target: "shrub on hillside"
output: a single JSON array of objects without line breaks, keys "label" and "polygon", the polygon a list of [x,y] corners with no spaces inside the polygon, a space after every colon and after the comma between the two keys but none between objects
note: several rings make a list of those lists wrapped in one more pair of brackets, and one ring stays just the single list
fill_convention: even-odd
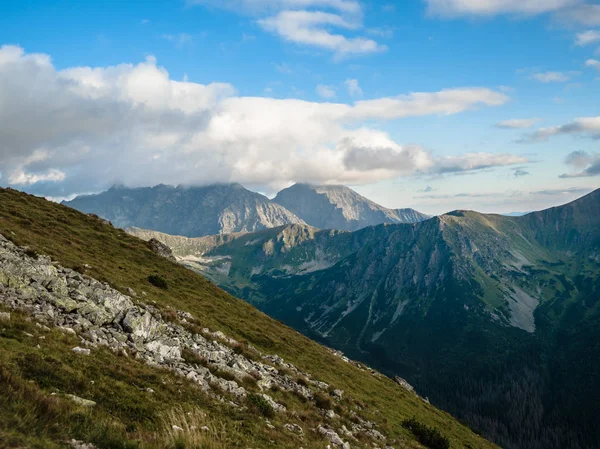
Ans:
[{"label": "shrub on hillside", "polygon": [[414,418],[404,420],[402,424],[405,428],[409,429],[417,438],[420,443],[431,449],[450,449],[450,443],[449,439],[440,433],[436,428],[430,427],[418,421]]},{"label": "shrub on hillside", "polygon": [[147,277],[148,281],[149,282],[156,287],[160,288],[164,290],[168,290],[168,284],[166,280],[162,277],[158,275],[153,274]]},{"label": "shrub on hillside", "polygon": [[273,408],[269,403],[262,395],[258,394],[249,394],[247,397],[247,401],[250,408],[254,409],[262,415],[267,418],[272,418],[275,416],[275,412]]},{"label": "shrub on hillside", "polygon": [[332,409],[333,405],[331,398],[325,394],[321,392],[317,392],[314,396],[315,403],[317,407],[321,409],[328,410]]}]

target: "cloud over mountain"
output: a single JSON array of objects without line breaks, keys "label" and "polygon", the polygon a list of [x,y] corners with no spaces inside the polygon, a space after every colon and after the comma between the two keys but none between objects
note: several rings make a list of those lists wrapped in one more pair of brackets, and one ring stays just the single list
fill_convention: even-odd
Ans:
[{"label": "cloud over mountain", "polygon": [[[485,88],[450,89],[362,101],[351,104],[309,102],[300,100],[237,96],[235,87],[226,83],[200,84],[188,81],[174,81],[152,56],[140,63],[103,67],[79,67],[57,70],[48,55],[28,53],[16,46],[0,47],[0,152],[1,182],[18,186],[29,185],[31,191],[50,196],[62,196],[100,190],[118,181],[134,186],[162,183],[202,184],[232,181],[273,189],[298,181],[321,183],[363,183],[415,173],[469,170],[524,162],[522,157],[480,153],[463,155],[455,160],[436,158],[428,149],[396,143],[386,133],[364,125],[366,120],[387,120],[421,116],[454,114],[483,106],[498,106],[509,100],[505,94]],[[365,150],[373,159],[370,165],[364,163]],[[378,161],[389,166],[380,169],[372,165]]]}]

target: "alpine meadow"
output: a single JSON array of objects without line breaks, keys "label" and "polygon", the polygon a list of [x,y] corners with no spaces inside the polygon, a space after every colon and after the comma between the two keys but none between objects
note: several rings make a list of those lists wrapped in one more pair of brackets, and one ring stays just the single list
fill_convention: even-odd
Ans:
[{"label": "alpine meadow", "polygon": [[0,3],[0,449],[600,449],[600,127],[600,5],[597,0],[203,0],[112,1],[8,0]]}]

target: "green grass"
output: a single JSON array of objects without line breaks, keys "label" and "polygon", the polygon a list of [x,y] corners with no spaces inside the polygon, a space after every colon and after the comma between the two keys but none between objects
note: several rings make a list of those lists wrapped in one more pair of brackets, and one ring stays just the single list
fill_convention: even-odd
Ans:
[{"label": "green grass", "polygon": [[[187,311],[195,316],[200,326],[223,331],[226,335],[254,346],[265,353],[277,354],[314,377],[344,391],[344,420],[360,404],[359,415],[376,423],[381,431],[397,442],[396,447],[420,447],[413,434],[401,425],[404,420],[413,416],[425,425],[443,429],[453,448],[491,448],[495,446],[476,435],[450,416],[404,390],[385,376],[374,376],[343,361],[321,346],[230,295],[196,273],[153,253],[145,242],[69,208],[13,190],[0,190],[0,233],[17,244],[28,247],[40,254],[46,254],[65,266],[83,271],[127,294],[127,287],[135,290],[140,301],[154,303],[167,314],[174,308]],[[193,385],[182,379],[104,350],[93,351],[93,357],[78,357],[70,351],[77,339],[53,332],[39,343],[23,336],[22,329],[37,336],[40,329],[22,319],[14,319],[0,335],[0,367],[19,388],[34,388],[35,394],[15,392],[15,405],[3,395],[0,400],[0,446],[55,447],[72,437],[95,442],[99,448],[127,447],[127,440],[136,447],[159,447],[164,443],[158,433],[161,416],[178,406],[201,409],[233,438],[228,447],[299,447],[298,441],[279,427],[282,423],[294,421],[287,417],[275,417],[276,430],[268,430],[259,416],[248,411],[236,410],[210,400]],[[56,390],[91,399],[99,403],[92,412],[79,410],[62,398],[57,398],[56,427],[43,419],[44,412],[36,411],[41,398],[56,398],[49,395]],[[313,404],[306,403],[286,392],[269,392],[276,399],[286,403],[310,426],[320,421]],[[325,442],[308,431],[301,445],[306,448],[323,447]],[[168,291],[147,282],[150,275],[160,276],[168,284]],[[108,435],[105,441],[98,435]]]}]

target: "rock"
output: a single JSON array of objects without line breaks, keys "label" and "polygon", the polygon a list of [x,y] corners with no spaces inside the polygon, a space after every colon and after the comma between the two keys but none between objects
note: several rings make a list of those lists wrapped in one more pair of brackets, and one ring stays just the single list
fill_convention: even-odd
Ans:
[{"label": "rock", "polygon": [[172,425],[172,429],[176,431],[184,431],[184,429],[183,428],[176,425]]},{"label": "rock", "polygon": [[81,355],[85,355],[89,356],[91,351],[87,348],[75,347],[71,350],[74,352]]},{"label": "rock", "polygon": [[343,397],[344,391],[340,389],[335,389],[332,394],[333,397],[339,400],[341,400]]},{"label": "rock", "polygon": [[329,419],[334,419],[336,416],[335,412],[332,410],[327,410],[325,413],[325,417]]},{"label": "rock", "polygon": [[156,334],[160,326],[158,322],[152,316],[149,312],[141,313],[141,311],[134,309],[130,309],[125,316],[122,322],[123,328],[133,336],[134,340],[139,340],[144,341],[148,340]]},{"label": "rock", "polygon": [[270,396],[266,394],[262,394],[261,396],[266,400],[273,409],[275,411],[279,413],[283,413],[287,410],[286,407],[281,404],[280,404],[273,400]]},{"label": "rock", "polygon": [[[39,323],[38,329],[46,329],[45,324],[56,326],[61,332],[81,339],[80,345],[71,349],[77,354],[91,356],[90,347],[105,346],[117,354],[130,355],[152,366],[160,366],[197,384],[205,392],[234,407],[241,407],[248,392],[234,380],[228,380],[231,374],[240,379],[251,376],[258,380],[257,384],[263,391],[274,388],[298,394],[311,400],[314,392],[294,379],[310,379],[311,386],[321,389],[329,389],[328,384],[314,379],[277,355],[264,355],[254,348],[250,348],[256,357],[249,358],[235,350],[239,343],[222,332],[214,332],[206,328],[196,335],[174,321],[165,321],[155,305],[132,302],[131,297],[123,294],[104,283],[53,263],[50,258],[41,255],[36,259],[26,257],[24,249],[0,238],[0,293],[0,306],[26,313],[29,321]],[[266,394],[261,395],[277,413],[285,413],[287,408]],[[181,355],[184,350],[197,355],[203,362],[182,360]],[[190,313],[176,311],[180,322],[196,320]],[[69,394],[72,400],[84,406],[93,406],[93,402]],[[286,430],[302,435],[301,426],[289,424]],[[6,320],[7,312],[1,312],[0,319]],[[5,294],[8,288],[10,284],[10,294]],[[228,378],[221,378],[213,372]],[[155,391],[147,388],[149,394]],[[224,392],[229,396],[220,397]]]},{"label": "rock", "polygon": [[395,376],[394,379],[395,382],[408,391],[414,393],[415,391],[414,387],[404,379],[398,376]]},{"label": "rock", "polygon": [[59,330],[64,333],[72,335],[76,335],[76,331],[71,328],[67,327],[59,326]]},{"label": "rock", "polygon": [[94,407],[96,404],[96,402],[89,400],[70,394],[67,394],[64,396],[70,399],[77,404],[86,407]]},{"label": "rock", "polygon": [[11,318],[11,314],[7,312],[0,312],[0,321],[10,321]]},{"label": "rock", "polygon": [[96,449],[96,445],[95,447],[92,443],[87,443],[77,440],[73,439],[68,442],[69,446],[73,449]]},{"label": "rock", "polygon": [[137,297],[137,295],[135,291],[130,287],[127,288],[127,293],[132,297]]},{"label": "rock", "polygon": [[339,436],[334,430],[324,426],[320,425],[317,429],[318,432],[331,442],[334,446],[341,447],[344,449],[350,449],[349,443],[343,441]]},{"label": "rock", "polygon": [[154,238],[153,238],[148,241],[148,243],[151,249],[157,254],[170,260],[175,262],[176,260],[173,254],[171,249],[166,245]]},{"label": "rock", "polygon": [[282,426],[285,428],[285,429],[291,432],[299,435],[303,435],[304,431],[303,431],[302,427],[297,424],[293,424],[287,423]]}]

